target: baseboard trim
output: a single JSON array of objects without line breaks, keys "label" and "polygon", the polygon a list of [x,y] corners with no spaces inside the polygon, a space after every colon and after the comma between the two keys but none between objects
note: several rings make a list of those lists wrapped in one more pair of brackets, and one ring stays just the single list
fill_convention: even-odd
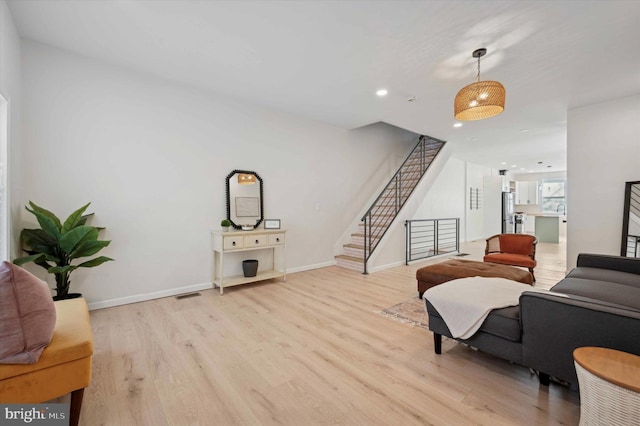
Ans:
[{"label": "baseboard trim", "polygon": [[306,271],[309,270],[318,269],[331,266],[334,266],[338,263],[334,260],[332,261],[324,262],[316,264],[308,265],[305,266],[288,269],[287,270],[287,274]]},{"label": "baseboard trim", "polygon": [[168,297],[191,292],[209,289],[212,289],[212,283],[202,283],[193,285],[175,288],[153,292],[140,294],[90,303],[88,304],[89,310],[95,310],[146,301],[161,298]]},{"label": "baseboard trim", "polygon": [[[149,293],[145,293],[90,303],[88,304],[89,310],[95,310],[135,303],[182,294],[213,288],[211,283],[204,283],[175,288]],[[322,268],[336,265],[336,260],[321,263],[288,269],[287,274]]]},{"label": "baseboard trim", "polygon": [[397,261],[399,262],[395,262],[383,265],[372,267],[369,272],[373,273],[388,269],[395,267],[404,265],[406,263],[403,261]]}]

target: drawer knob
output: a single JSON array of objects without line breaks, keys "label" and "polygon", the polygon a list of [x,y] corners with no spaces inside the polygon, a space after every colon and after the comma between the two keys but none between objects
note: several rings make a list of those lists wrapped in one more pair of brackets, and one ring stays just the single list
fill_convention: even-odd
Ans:
[{"label": "drawer knob", "polygon": [[234,240],[232,243],[232,246],[235,246],[236,244],[236,243]]},{"label": "drawer knob", "polygon": [[278,238],[276,238],[276,241],[278,242],[281,240]]},{"label": "drawer knob", "polygon": [[258,244],[259,242],[258,238],[257,240],[256,238],[255,243]]}]

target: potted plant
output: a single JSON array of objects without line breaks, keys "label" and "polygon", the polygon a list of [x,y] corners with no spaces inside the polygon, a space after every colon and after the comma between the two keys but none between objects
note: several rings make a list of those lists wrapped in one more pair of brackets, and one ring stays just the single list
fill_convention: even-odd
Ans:
[{"label": "potted plant", "polygon": [[226,219],[225,219],[221,221],[221,225],[222,229],[224,232],[228,232],[231,225],[231,224],[230,220]]},{"label": "potted plant", "polygon": [[79,267],[94,267],[114,259],[104,256],[100,256],[75,265],[71,263],[74,259],[91,256],[110,244],[110,241],[97,240],[99,232],[102,228],[86,225],[87,219],[94,214],[83,214],[90,204],[89,203],[75,211],[63,222],[54,214],[30,201],[26,209],[35,216],[41,228],[37,229],[23,229],[20,235],[21,242],[27,255],[13,260],[14,265],[22,265],[31,261],[44,268],[55,276],[57,294],[53,300],[67,299],[82,296],[77,293],[69,293],[70,281],[70,274]]}]

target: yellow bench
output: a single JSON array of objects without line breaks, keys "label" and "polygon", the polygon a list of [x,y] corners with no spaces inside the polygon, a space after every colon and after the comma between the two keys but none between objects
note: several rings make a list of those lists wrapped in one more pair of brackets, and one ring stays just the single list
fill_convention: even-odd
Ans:
[{"label": "yellow bench", "polygon": [[74,426],[78,424],[84,391],[91,379],[91,363],[93,351],[93,340],[87,303],[83,298],[55,302],[57,318],[53,336],[51,343],[42,353],[36,364],[0,364],[0,403],[40,403],[71,393],[70,425]]}]

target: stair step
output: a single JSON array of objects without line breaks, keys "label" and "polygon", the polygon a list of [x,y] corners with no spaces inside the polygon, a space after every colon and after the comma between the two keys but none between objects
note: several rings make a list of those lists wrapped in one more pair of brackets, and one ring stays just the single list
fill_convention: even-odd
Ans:
[{"label": "stair step", "polygon": [[[386,226],[392,222],[387,222],[389,223],[384,224],[386,223],[379,224],[373,223],[371,225],[367,224],[367,227],[371,226],[371,228],[383,228],[388,227]],[[363,222],[362,222],[358,224],[359,227],[363,227],[365,226]]]},{"label": "stair step", "polygon": [[339,255],[335,256],[336,259],[340,259],[345,260],[351,262],[355,262],[360,264],[364,264],[364,259],[346,255]]},{"label": "stair step", "polygon": [[[352,234],[352,243],[364,245],[364,234]],[[379,238],[375,237],[372,240],[372,245],[376,245],[379,240]]]},{"label": "stair step", "polygon": [[[388,188],[380,195],[379,199],[388,198],[395,198],[396,196],[396,192],[395,188]],[[403,187],[403,190],[398,194],[401,196],[406,197],[410,195],[413,189],[414,188]]]},{"label": "stair step", "polygon": [[354,257],[362,259],[364,256],[364,245],[350,244],[345,244],[343,247],[343,255]]},{"label": "stair step", "polygon": [[350,256],[342,255],[338,255],[340,256],[335,256],[337,266],[347,269],[359,272],[362,272],[364,268],[364,261],[361,257],[360,259]]},{"label": "stair step", "polygon": [[348,244],[343,245],[343,247],[353,248],[360,249],[364,250],[364,246],[362,245],[350,243]]},{"label": "stair step", "polygon": [[434,159],[436,155],[435,156],[435,152],[432,156],[432,154],[428,154],[423,157],[422,156],[418,154],[411,157],[409,157],[408,161],[407,159],[405,165],[408,164],[416,164],[418,165],[422,163],[421,158],[424,158],[425,162],[426,163],[430,163],[430,161]]},{"label": "stair step", "polygon": [[[364,234],[362,233],[354,233],[350,235],[352,236],[350,237],[355,238],[364,238]],[[374,240],[379,238],[376,237],[372,238],[374,239]],[[354,244],[358,244],[360,243],[356,243]]]}]

